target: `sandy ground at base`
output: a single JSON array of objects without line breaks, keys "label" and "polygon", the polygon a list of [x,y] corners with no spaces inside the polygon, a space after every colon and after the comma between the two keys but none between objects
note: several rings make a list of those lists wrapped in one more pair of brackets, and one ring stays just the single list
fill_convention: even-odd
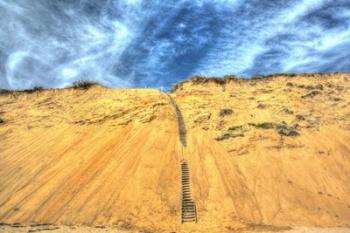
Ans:
[{"label": "sandy ground at base", "polygon": [[[44,226],[22,227],[0,226],[0,233],[28,233],[32,232],[51,233],[152,233],[145,231],[136,231],[120,230],[101,226],[97,228],[95,227],[70,226]],[[277,231],[273,230],[273,231],[266,230],[244,231],[233,231],[239,233],[298,233],[350,233],[350,228],[327,228],[305,227],[297,227],[289,230]],[[191,231],[182,231],[176,233],[196,233],[197,232]],[[164,231],[160,233],[175,233],[177,232],[169,231]]]}]

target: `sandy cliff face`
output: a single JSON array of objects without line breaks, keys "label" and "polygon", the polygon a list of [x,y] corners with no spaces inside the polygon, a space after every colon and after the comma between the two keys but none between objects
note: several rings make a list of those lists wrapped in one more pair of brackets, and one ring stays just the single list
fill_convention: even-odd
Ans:
[{"label": "sandy cliff face", "polygon": [[178,164],[176,117],[165,95],[153,90],[110,90],[98,87],[94,87],[88,90],[70,90],[48,91],[30,94],[20,94],[16,96],[1,96],[1,117],[6,122],[1,125],[0,196],[0,222],[38,223],[100,225],[117,225],[122,228],[139,227],[153,227],[153,224],[160,223],[174,224],[178,220],[176,213],[178,202],[179,177]]},{"label": "sandy cliff face", "polygon": [[[277,77],[259,80],[229,80],[219,83],[214,80],[196,79],[182,83],[170,96],[155,90],[113,90],[96,86],[86,90],[50,90],[31,93],[13,93],[0,96],[0,202],[0,222],[29,224],[36,223],[47,223],[57,225],[100,225],[115,226],[119,228],[153,230],[222,232],[236,230],[282,229],[289,226],[350,226],[350,75],[337,74],[319,76]],[[192,196],[196,203],[198,214],[198,224],[180,224],[180,161],[184,158],[189,164]]]}]

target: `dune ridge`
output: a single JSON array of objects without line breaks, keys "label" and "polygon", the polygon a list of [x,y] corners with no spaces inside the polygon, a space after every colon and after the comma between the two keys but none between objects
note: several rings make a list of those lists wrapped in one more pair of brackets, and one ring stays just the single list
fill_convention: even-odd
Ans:
[{"label": "dune ridge", "polygon": [[[181,83],[169,95],[153,89],[110,89],[95,85],[86,89],[41,90],[30,92],[13,92],[0,94],[0,222],[4,224],[20,224],[24,226],[39,224],[49,224],[55,226],[103,226],[126,231],[165,232],[212,232],[279,231],[300,227],[340,227],[347,230],[350,225],[350,144],[350,74],[316,75],[298,75],[294,77],[276,76],[266,79],[217,81],[198,78]],[[180,164],[182,153],[187,159],[190,172],[191,190],[198,212],[198,223],[181,224],[179,215],[180,205]],[[186,137],[179,135],[181,128],[186,128]],[[180,125],[178,119],[179,112],[183,121]]]}]

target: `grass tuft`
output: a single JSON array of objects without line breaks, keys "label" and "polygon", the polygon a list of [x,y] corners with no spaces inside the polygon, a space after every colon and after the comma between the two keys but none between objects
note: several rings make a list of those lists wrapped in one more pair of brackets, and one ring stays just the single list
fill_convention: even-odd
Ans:
[{"label": "grass tuft", "polygon": [[256,128],[266,129],[270,129],[274,128],[274,124],[270,122],[265,122],[261,123],[249,123],[250,126],[252,126]]},{"label": "grass tuft", "polygon": [[282,123],[277,124],[275,128],[278,134],[282,136],[299,136],[300,134],[295,127],[290,127],[284,122]]},{"label": "grass tuft", "polygon": [[99,85],[97,84],[99,83],[88,80],[79,80],[74,82],[72,87],[75,89],[78,89],[87,90],[92,87],[96,85]]},{"label": "grass tuft", "polygon": [[317,95],[320,95],[322,93],[320,91],[314,90],[315,91],[311,91],[311,92],[307,94],[302,96],[303,99],[307,98],[311,98]]},{"label": "grass tuft", "polygon": [[233,126],[227,129],[230,131],[240,130],[244,127],[241,125],[237,126]]},{"label": "grass tuft", "polygon": [[17,90],[1,89],[0,90],[0,95],[6,95],[16,93],[26,93],[30,94],[43,91],[45,89],[41,86],[36,86],[31,89]]},{"label": "grass tuft", "polygon": [[233,114],[233,110],[231,109],[221,109],[219,113],[219,116],[223,117],[228,115],[232,115]]},{"label": "grass tuft", "polygon": [[36,86],[31,89],[30,89],[23,90],[23,92],[31,94],[30,93],[40,92],[44,90],[45,89],[41,86]]}]

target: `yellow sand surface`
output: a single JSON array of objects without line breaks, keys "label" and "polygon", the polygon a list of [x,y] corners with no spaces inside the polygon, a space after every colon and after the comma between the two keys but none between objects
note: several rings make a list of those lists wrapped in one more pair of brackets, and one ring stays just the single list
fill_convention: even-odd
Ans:
[{"label": "yellow sand surface", "polygon": [[[108,89],[97,85],[87,89],[42,90],[31,93],[16,92],[0,94],[0,223],[21,225],[50,224],[57,226],[105,226],[117,229],[145,232],[226,232],[258,231],[263,232],[287,230],[297,227],[340,227],[346,231],[350,224],[350,74],[333,74],[329,75],[302,75],[295,77],[275,77],[258,80],[227,80],[223,82],[197,78],[179,84],[176,90],[169,95],[153,89]],[[180,224],[181,181],[180,162],[183,158],[189,165],[192,197],[197,207],[198,223]]]}]

